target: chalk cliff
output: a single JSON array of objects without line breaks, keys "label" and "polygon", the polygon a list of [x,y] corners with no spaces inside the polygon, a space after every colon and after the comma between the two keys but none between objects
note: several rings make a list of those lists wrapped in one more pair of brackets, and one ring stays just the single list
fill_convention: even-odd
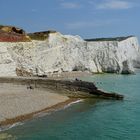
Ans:
[{"label": "chalk cliff", "polygon": [[[101,72],[122,73],[130,73],[134,72],[134,68],[136,65],[139,66],[138,55],[140,54],[139,50],[139,46],[137,38],[132,36],[120,39],[100,40],[83,40],[80,36],[63,35],[58,32],[44,32],[46,38],[40,40],[31,38],[29,42],[0,42],[0,76],[14,76],[18,75],[23,76],[42,75],[46,75],[49,73],[55,73],[77,71],[88,71],[97,73]],[[42,38],[42,34],[38,33]]]}]

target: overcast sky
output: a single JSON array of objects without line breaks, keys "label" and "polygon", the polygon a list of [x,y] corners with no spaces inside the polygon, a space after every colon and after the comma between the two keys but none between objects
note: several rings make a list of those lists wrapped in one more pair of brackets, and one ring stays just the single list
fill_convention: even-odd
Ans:
[{"label": "overcast sky", "polygon": [[64,34],[71,34],[75,35],[77,34],[85,38],[108,37],[118,36],[135,35],[140,38],[140,0],[0,0],[0,24],[12,25],[17,26],[23,28],[28,32],[32,32],[36,31],[53,29],[63,33]]}]

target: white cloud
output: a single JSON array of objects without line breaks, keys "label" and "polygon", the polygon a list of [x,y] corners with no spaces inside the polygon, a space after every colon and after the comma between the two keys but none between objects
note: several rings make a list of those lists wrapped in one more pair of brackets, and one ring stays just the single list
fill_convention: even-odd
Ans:
[{"label": "white cloud", "polygon": [[73,22],[75,23],[70,23],[66,24],[66,27],[69,29],[78,29],[86,27],[87,27],[91,26],[89,27],[93,26],[97,26],[97,24],[93,22]]},{"label": "white cloud", "polygon": [[68,23],[66,24],[66,28],[71,29],[77,29],[88,28],[101,27],[106,26],[118,21],[117,19],[110,19],[112,20],[107,20],[101,21],[103,20],[95,21],[84,21],[78,22]]},{"label": "white cloud", "polygon": [[81,5],[77,3],[69,2],[63,2],[59,5],[62,5],[60,6],[66,9],[76,9],[81,7]]},{"label": "white cloud", "polygon": [[37,9],[31,9],[31,12],[37,12]]},{"label": "white cloud", "polygon": [[122,0],[104,0],[103,2],[97,5],[96,6],[97,9],[127,9],[135,7],[134,6],[134,4],[130,2]]}]

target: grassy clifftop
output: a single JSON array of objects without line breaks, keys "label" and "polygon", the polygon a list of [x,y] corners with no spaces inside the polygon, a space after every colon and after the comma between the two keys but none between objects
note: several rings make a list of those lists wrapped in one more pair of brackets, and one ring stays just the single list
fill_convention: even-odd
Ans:
[{"label": "grassy clifftop", "polygon": [[48,30],[50,31],[45,31],[32,33],[28,33],[27,35],[33,40],[44,40],[48,38],[50,33],[56,33],[56,31]]},{"label": "grassy clifftop", "polygon": [[97,38],[89,39],[85,39],[85,41],[122,41],[127,39],[134,36],[131,36],[133,35],[125,37],[121,37],[107,38]]}]

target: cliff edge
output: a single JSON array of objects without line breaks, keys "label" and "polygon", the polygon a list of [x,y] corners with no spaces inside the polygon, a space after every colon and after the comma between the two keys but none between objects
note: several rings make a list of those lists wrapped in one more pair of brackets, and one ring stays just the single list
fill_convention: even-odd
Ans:
[{"label": "cliff edge", "polygon": [[[139,48],[139,44],[137,38],[133,36],[130,36],[117,39],[116,38],[106,39],[97,39],[85,40],[80,37],[81,36],[63,35],[59,32],[53,31],[48,31],[44,32],[39,32],[27,34],[24,32],[22,32],[22,36],[24,36],[28,41],[21,40],[15,41],[7,41],[1,40],[3,33],[0,36],[0,76],[38,76],[51,74],[56,73],[76,71],[87,71],[95,73],[109,72],[112,73],[121,73],[126,74],[133,73],[136,66],[139,67],[139,57],[138,57],[140,53]],[[20,34],[18,33],[13,33],[13,30],[9,32],[3,31],[11,36],[11,32],[14,34]]]}]

